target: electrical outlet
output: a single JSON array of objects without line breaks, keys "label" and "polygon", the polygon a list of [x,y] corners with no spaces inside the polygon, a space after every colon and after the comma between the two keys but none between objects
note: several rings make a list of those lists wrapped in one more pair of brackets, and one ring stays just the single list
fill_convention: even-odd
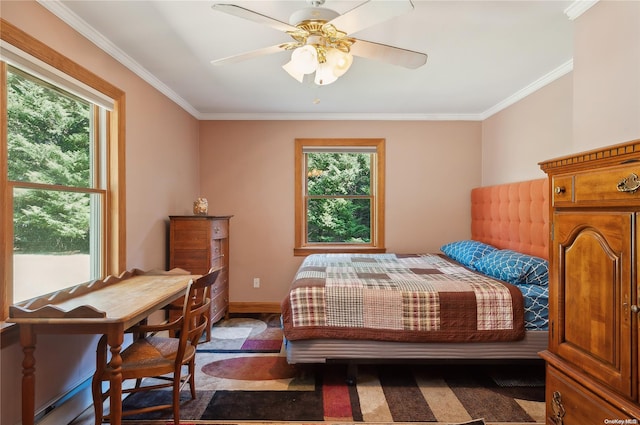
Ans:
[{"label": "electrical outlet", "polygon": [[253,287],[256,288],[260,288],[260,278],[256,277],[253,280]]}]

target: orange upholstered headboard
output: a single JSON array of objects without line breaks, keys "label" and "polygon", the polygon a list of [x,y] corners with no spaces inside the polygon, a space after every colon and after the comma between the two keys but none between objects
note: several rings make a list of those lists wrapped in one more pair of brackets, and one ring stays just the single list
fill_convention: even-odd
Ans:
[{"label": "orange upholstered headboard", "polygon": [[472,216],[471,229],[472,239],[489,244],[501,249],[508,249],[543,258],[548,260],[549,228],[549,206],[548,179],[535,180],[476,188],[471,191],[471,202]]}]

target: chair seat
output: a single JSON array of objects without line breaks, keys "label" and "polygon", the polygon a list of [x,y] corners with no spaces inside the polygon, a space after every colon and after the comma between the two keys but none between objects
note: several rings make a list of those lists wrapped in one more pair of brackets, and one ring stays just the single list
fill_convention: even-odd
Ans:
[{"label": "chair seat", "polygon": [[[173,372],[175,367],[175,359],[179,346],[179,340],[175,338],[170,338],[152,336],[137,340],[121,352],[122,360],[122,371],[123,379],[130,379],[152,375],[161,375]],[[195,355],[195,348],[187,341],[184,359],[189,359]],[[103,379],[107,380],[113,369],[109,364],[104,370]]]}]

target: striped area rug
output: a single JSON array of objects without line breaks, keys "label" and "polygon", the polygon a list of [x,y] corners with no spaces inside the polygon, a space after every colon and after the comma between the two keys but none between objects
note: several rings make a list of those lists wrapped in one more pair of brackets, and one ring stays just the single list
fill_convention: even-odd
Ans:
[{"label": "striped area rug", "polygon": [[[483,418],[487,424],[527,424],[544,423],[544,368],[542,363],[500,365],[496,364],[422,364],[358,365],[355,385],[347,385],[347,366],[339,364],[317,365],[288,365],[281,349],[281,336],[277,323],[253,318],[235,318],[214,327],[211,343],[202,344],[197,357],[198,372],[197,376],[198,398],[192,401],[186,391],[183,395],[181,418],[186,423],[230,423],[234,421],[330,422],[354,422],[399,423],[416,422],[456,424]],[[124,407],[158,402],[171,396],[169,392],[158,391],[153,394],[129,396]],[[158,412],[130,419],[167,421],[171,416],[171,412]],[[280,342],[277,349],[274,341]]]}]

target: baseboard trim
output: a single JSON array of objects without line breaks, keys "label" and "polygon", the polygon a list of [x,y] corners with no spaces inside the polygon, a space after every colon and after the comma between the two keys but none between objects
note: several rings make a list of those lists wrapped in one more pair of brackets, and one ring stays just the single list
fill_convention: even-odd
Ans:
[{"label": "baseboard trim", "polygon": [[281,313],[280,303],[250,302],[231,302],[229,305],[229,312],[232,313]]},{"label": "baseboard trim", "polygon": [[91,376],[54,401],[47,404],[47,407],[43,409],[35,415],[35,422],[39,425],[55,425],[63,423],[69,423],[72,421],[85,410],[91,406],[93,401],[91,391]]}]

